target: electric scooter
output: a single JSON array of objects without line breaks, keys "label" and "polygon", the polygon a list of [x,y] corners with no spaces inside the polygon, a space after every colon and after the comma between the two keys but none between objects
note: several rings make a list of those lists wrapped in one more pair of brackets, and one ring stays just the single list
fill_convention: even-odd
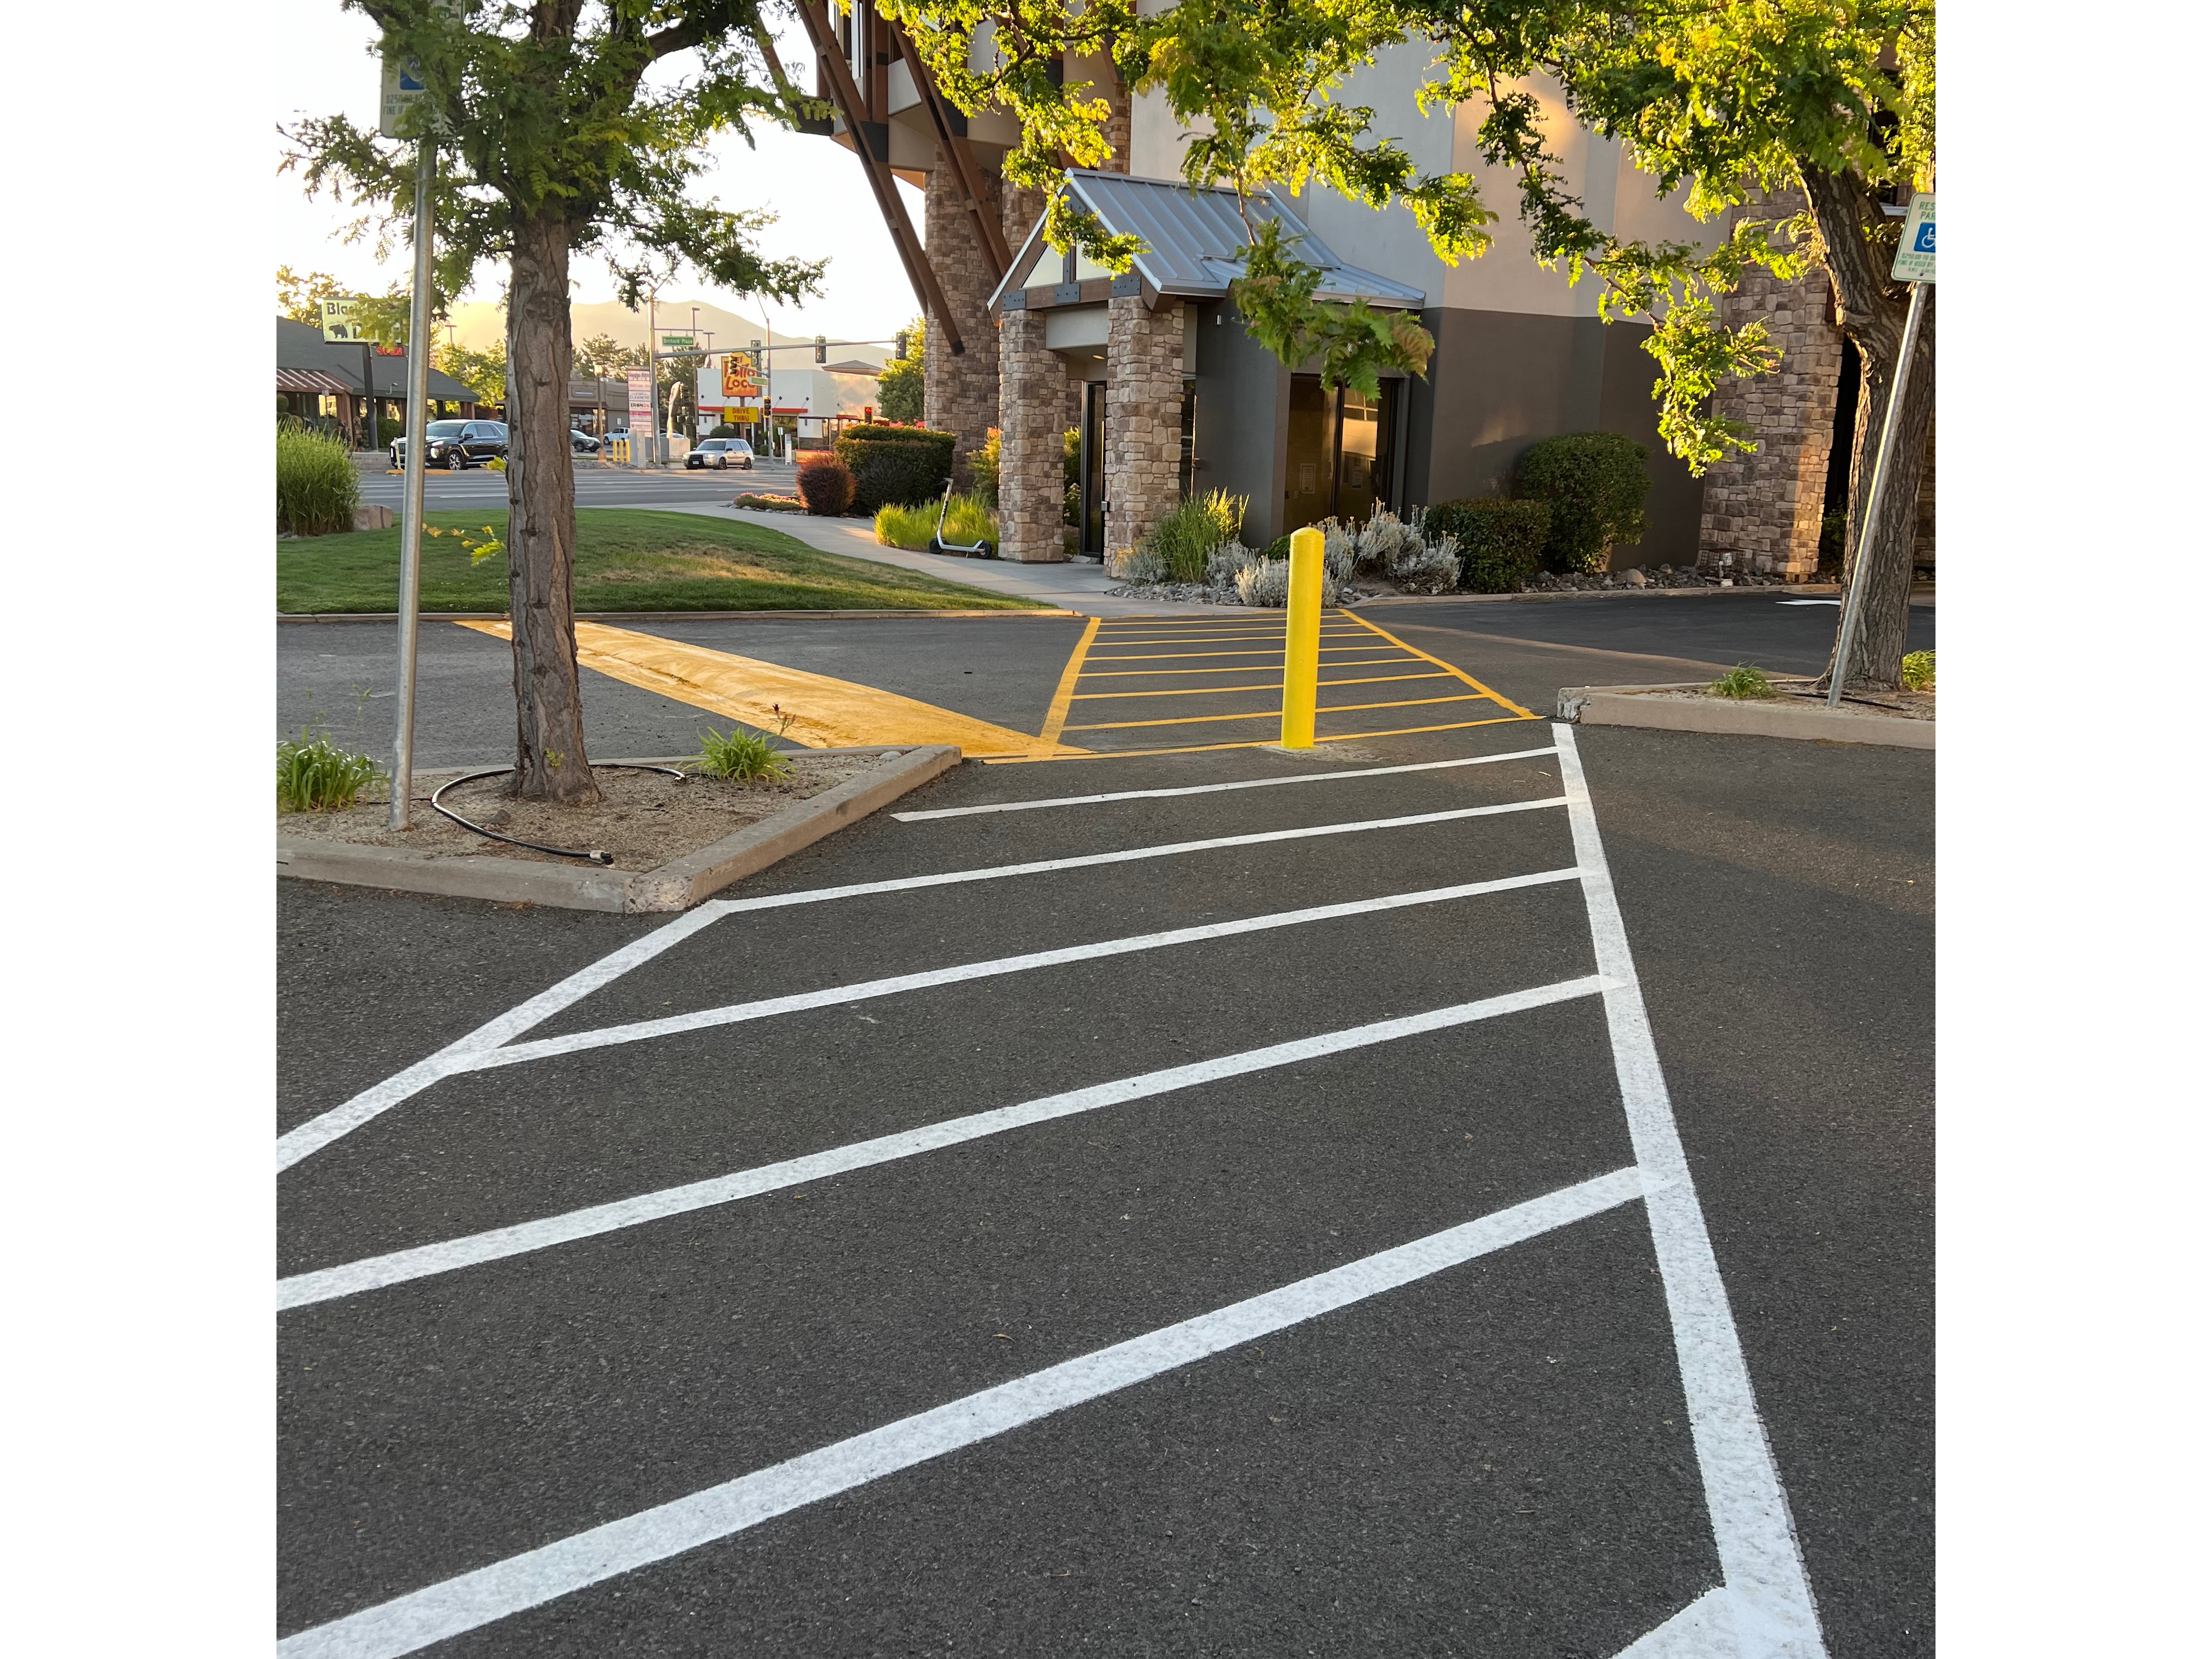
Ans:
[{"label": "electric scooter", "polygon": [[943,531],[952,488],[951,482],[948,480],[940,505],[940,511],[936,531],[927,549],[930,552],[973,557],[993,558],[996,556],[995,549],[988,538],[970,545],[950,544],[943,539]]}]

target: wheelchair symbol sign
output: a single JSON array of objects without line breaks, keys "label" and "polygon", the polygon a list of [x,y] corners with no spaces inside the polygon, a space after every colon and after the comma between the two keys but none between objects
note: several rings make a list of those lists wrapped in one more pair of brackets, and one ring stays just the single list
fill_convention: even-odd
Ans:
[{"label": "wheelchair symbol sign", "polygon": [[1917,282],[1936,281],[1936,201],[1933,194],[1916,193],[1908,210],[1892,273],[1893,280]]}]

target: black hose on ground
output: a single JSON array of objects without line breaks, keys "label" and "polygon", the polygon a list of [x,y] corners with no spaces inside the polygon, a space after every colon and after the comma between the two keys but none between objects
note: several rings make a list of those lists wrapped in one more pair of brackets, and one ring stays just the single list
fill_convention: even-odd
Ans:
[{"label": "black hose on ground", "polygon": [[[450,780],[432,793],[429,802],[434,811],[477,836],[552,855],[580,859],[604,866],[613,864],[613,855],[607,851],[567,849],[534,843],[504,835],[460,816],[441,804],[441,797],[447,790],[471,781],[512,774],[514,768],[501,767]],[[680,786],[688,775],[676,769],[656,765],[606,763],[594,764],[592,769],[631,769],[661,773],[675,778]]]}]

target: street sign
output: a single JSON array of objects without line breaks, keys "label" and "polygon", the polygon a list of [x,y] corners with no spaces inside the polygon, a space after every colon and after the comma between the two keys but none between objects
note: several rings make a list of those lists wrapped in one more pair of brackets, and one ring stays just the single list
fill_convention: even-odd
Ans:
[{"label": "street sign", "polygon": [[1933,193],[1916,193],[1911,200],[1892,274],[1893,280],[1922,283],[1936,282],[1936,198]]},{"label": "street sign", "polygon": [[690,332],[664,332],[659,335],[659,350],[667,353],[690,354],[696,350],[696,336]]},{"label": "street sign", "polygon": [[356,331],[354,315],[358,301],[352,298],[340,299],[324,299],[320,302],[322,335],[326,343],[361,343],[365,337]]},{"label": "street sign", "polygon": [[395,56],[386,52],[382,60],[382,88],[380,127],[380,136],[392,138],[401,137],[400,124],[403,114],[422,99],[427,89],[421,77],[419,60],[412,56]]}]

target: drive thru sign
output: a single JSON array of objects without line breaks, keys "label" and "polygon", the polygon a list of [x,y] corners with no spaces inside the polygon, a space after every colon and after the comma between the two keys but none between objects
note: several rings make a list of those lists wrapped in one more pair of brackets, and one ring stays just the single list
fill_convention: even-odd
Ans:
[{"label": "drive thru sign", "polygon": [[1892,272],[1893,280],[1932,283],[1936,279],[1936,197],[1931,193],[1916,193],[1911,199]]}]

